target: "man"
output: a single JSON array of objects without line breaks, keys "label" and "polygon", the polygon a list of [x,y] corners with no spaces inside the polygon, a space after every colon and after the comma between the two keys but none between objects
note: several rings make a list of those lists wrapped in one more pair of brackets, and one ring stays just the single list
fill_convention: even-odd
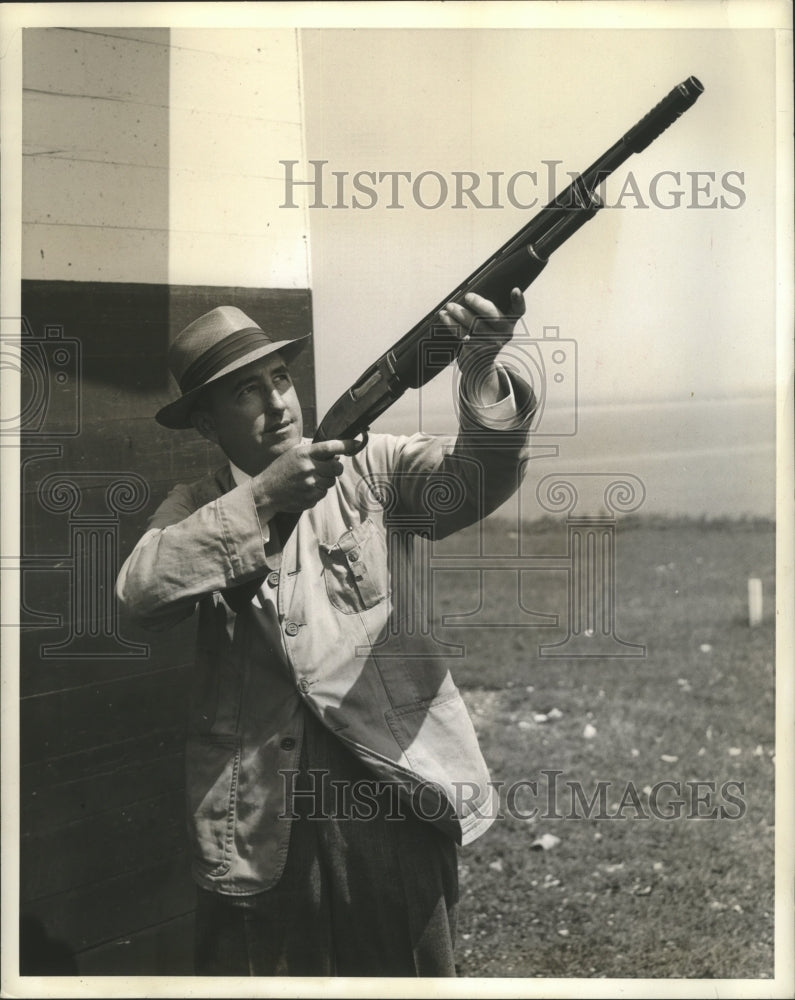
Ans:
[{"label": "man", "polygon": [[[510,318],[476,294],[444,308],[439,320],[462,337],[458,438],[372,434],[363,449],[354,441],[309,442],[302,437],[301,410],[288,368],[302,341],[274,339],[238,309],[224,305],[197,319],[174,340],[168,360],[182,395],[156,415],[166,428],[192,427],[221,447],[230,464],[192,485],[178,485],[162,503],[120,573],[117,588],[121,603],[145,626],[164,629],[199,610],[196,667],[186,759],[186,788],[198,894],[196,921],[196,973],[206,975],[455,975],[453,951],[457,897],[456,843],[469,843],[495,818],[494,796],[473,727],[440,649],[414,624],[415,531],[439,537],[477,521],[515,491],[534,401],[529,387],[495,361],[525,306],[516,288]],[[439,489],[448,502],[433,504]]]}]

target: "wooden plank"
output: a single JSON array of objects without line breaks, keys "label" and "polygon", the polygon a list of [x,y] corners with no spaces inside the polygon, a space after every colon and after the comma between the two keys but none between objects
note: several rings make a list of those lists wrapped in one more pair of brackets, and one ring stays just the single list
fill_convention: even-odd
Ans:
[{"label": "wooden plank", "polygon": [[83,782],[100,781],[118,771],[145,766],[154,761],[172,757],[182,753],[185,733],[182,723],[174,723],[169,728],[135,735],[124,740],[117,740],[102,747],[95,747],[58,758],[52,758],[25,765],[20,769],[22,802],[23,808],[34,808],[35,795],[42,791],[46,793],[64,786],[78,785]]},{"label": "wooden plank", "polygon": [[[133,625],[126,614],[120,613],[116,620],[117,634],[124,641],[149,646],[145,653],[137,649],[125,658],[126,649],[119,647],[115,658],[82,659],[61,657],[51,647],[65,640],[68,635],[68,623],[59,628],[26,628],[22,631],[20,661],[26,665],[21,680],[21,697],[44,696],[62,691],[121,680],[137,678],[142,687],[147,687],[158,672],[179,667],[191,670],[196,639],[196,622],[192,618],[168,631],[155,633]],[[50,610],[57,606],[54,599],[45,594],[29,607]],[[43,657],[41,652],[46,645],[51,656]]]},{"label": "wooden plank", "polygon": [[[166,665],[176,666],[190,661],[194,640],[195,626],[186,621],[165,632],[151,632],[135,624],[115,598],[115,582],[121,566],[146,528],[150,517],[167,491],[163,488],[128,524],[112,526],[84,524],[79,527],[83,536],[97,534],[101,543],[108,546],[108,569],[95,572],[80,554],[80,539],[71,537],[72,528],[66,518],[49,537],[40,530],[26,531],[23,542],[21,632],[20,662],[26,666],[22,679],[22,695],[26,696],[144,671],[151,672]],[[77,661],[75,649],[57,648],[72,635],[81,632],[86,635],[82,662]],[[74,601],[72,591],[82,583],[89,593],[83,597],[97,603],[92,612]],[[87,635],[88,628],[98,628],[98,635]]]},{"label": "wooden plank", "polygon": [[[120,229],[161,231],[169,228],[169,178],[165,166],[132,165],[124,163],[73,159],[61,154],[39,152],[26,155],[22,205],[22,224],[42,224],[79,228],[98,226]],[[53,190],[58,192],[57,200],[50,197]],[[147,198],[141,198],[141,190],[146,190]]]},{"label": "wooden plank", "polygon": [[213,279],[227,283],[243,276],[253,282],[260,275],[266,275],[280,284],[288,284],[291,280],[296,288],[304,286],[307,280],[307,249],[305,241],[298,234],[291,240],[274,239],[268,230],[253,236],[235,232],[225,235],[221,251],[217,234],[192,231],[185,227],[172,229],[169,240],[172,258],[177,275],[188,274],[208,283]]},{"label": "wooden plank", "polygon": [[164,28],[149,28],[145,27],[127,28],[114,25],[108,28],[94,28],[84,27],[67,29],[73,32],[77,32],[104,37],[137,40],[148,44],[170,46],[170,29]]},{"label": "wooden plank", "polygon": [[[63,461],[52,462],[54,468],[46,469],[41,465],[41,476],[32,475],[40,466],[30,467],[22,492],[35,493],[39,478],[60,467],[66,471],[71,457],[85,454],[90,447],[109,447],[108,460],[100,466],[96,460],[91,464],[98,472],[104,468],[134,471],[128,463],[149,458],[152,464],[145,478],[166,480],[173,467],[173,458],[183,455],[191,456],[191,460],[180,463],[186,470],[195,467],[198,476],[209,462],[219,465],[226,461],[221,452],[192,429],[176,431],[162,427],[155,420],[155,414],[159,408],[177,397],[178,391],[164,391],[160,393],[111,393],[111,389],[101,390],[91,386],[81,394],[82,433],[79,440],[63,440]],[[312,391],[305,374],[296,374],[294,380],[304,416],[305,432],[311,430],[313,423]],[[171,464],[160,466],[157,458],[167,453]],[[141,359],[129,367],[132,376]]]},{"label": "wooden plank", "polygon": [[[286,208],[284,167],[274,160],[268,176],[223,172],[221,168],[212,169],[202,160],[180,169],[172,168],[169,206],[172,220],[171,234],[186,232],[213,235],[219,248],[214,262],[216,266],[222,261],[227,241],[233,236],[266,238],[271,245],[294,241],[303,253],[303,265],[298,272],[288,272],[299,287],[307,287],[306,254],[299,227],[305,216],[296,208]],[[282,160],[296,160],[300,159],[300,127],[294,126],[295,136],[262,136],[262,146],[279,149]],[[223,184],[234,185],[235,199],[233,203],[217,197],[218,186]],[[295,186],[293,201],[299,206],[308,188]],[[200,226],[195,221],[196,204],[203,205]],[[277,280],[278,284],[294,288],[284,280]],[[326,202],[331,203],[334,194],[326,194]],[[241,271],[236,273],[233,280],[240,280]],[[285,234],[285,222],[291,226]]]},{"label": "wooden plank", "polygon": [[244,33],[220,33],[202,29],[172,28],[171,69],[171,96],[172,108],[189,111],[197,109],[223,115],[233,114],[241,107],[253,108],[266,119],[300,123],[301,115],[296,39],[294,29],[250,28]]},{"label": "wooden plank", "polygon": [[[75,95],[53,92],[40,93],[26,88],[23,92],[23,149],[30,151],[44,150],[71,160],[113,162],[132,166],[159,167],[163,170],[163,184],[167,186],[169,159],[169,112],[167,90],[163,96],[162,103],[136,103],[94,95]],[[41,202],[42,211],[46,214],[49,197]]]},{"label": "wooden plank", "polygon": [[[39,484],[44,477],[54,472],[67,476],[71,470],[94,469],[96,473],[115,477],[126,472],[137,474],[149,485],[152,495],[157,486],[163,495],[177,482],[192,482],[202,477],[206,472],[221,467],[227,461],[218,448],[187,432],[166,434],[165,429],[153,430],[149,425],[155,422],[150,418],[140,431],[131,421],[111,424],[103,434],[84,432],[80,437],[63,442],[61,458],[37,461],[26,469],[24,493],[32,499],[24,514],[32,525],[36,523]],[[139,511],[119,515],[122,523],[138,515]]]},{"label": "wooden plank", "polygon": [[165,794],[95,813],[84,819],[63,825],[54,820],[45,830],[23,835],[20,844],[20,900],[25,901],[39,899],[118,876],[173,857],[185,846],[185,809],[183,796],[171,790]]},{"label": "wooden plank", "polygon": [[21,908],[22,918],[37,922],[47,937],[63,942],[73,955],[89,948],[113,941],[191,911],[195,905],[195,887],[190,876],[190,858],[186,851],[181,851],[168,860],[149,865],[139,871],[129,872],[112,879],[83,886],[67,892],[24,903]]},{"label": "wooden plank", "polygon": [[[110,421],[100,428],[89,425],[80,436],[63,442],[61,458],[36,463],[36,469],[28,468],[23,492],[35,498],[40,480],[53,472],[61,472],[67,477],[70,470],[93,468],[98,475],[131,472],[140,476],[153,487],[159,485],[169,489],[178,482],[191,482],[228,463],[220,449],[202,439],[193,430],[169,431],[156,424],[153,418],[156,410],[177,396],[164,393],[160,398],[146,402],[139,399],[135,405],[147,412],[144,418]],[[316,422],[315,407],[302,405],[305,436],[312,436]],[[32,507],[27,513],[29,520],[35,516],[36,511]],[[129,516],[126,512],[121,515],[123,521]]]},{"label": "wooden plank", "polygon": [[[302,156],[300,120],[284,121],[270,119],[259,104],[248,96],[231,114],[229,107],[210,111],[200,108],[179,109],[171,106],[169,129],[171,143],[169,165],[172,170],[195,170],[215,173],[222,183],[235,183],[238,177],[271,178],[278,181],[283,194],[283,167],[278,163],[280,159],[300,160]],[[296,233],[304,221],[300,213],[294,209],[292,219]],[[230,158],[231,149],[235,157]]]},{"label": "wooden plank", "polygon": [[80,953],[76,956],[79,975],[178,976],[189,976],[194,974],[194,912],[189,912],[164,923],[118,940]]},{"label": "wooden plank", "polygon": [[168,229],[107,229],[100,227],[76,227],[26,223],[22,227],[22,274],[29,279],[47,280],[62,279],[66,274],[78,282],[131,280],[146,283],[164,282],[168,279],[169,255]]},{"label": "wooden plank", "polygon": [[[149,479],[124,465],[120,468],[57,468],[67,464],[60,459],[49,468],[42,467],[39,478],[26,477],[26,524],[37,533],[38,539],[45,545],[53,544],[55,552],[68,550],[69,525],[70,519],[80,524],[121,523],[139,514],[150,501]],[[58,496],[65,482],[73,490],[75,503],[71,503],[71,497]],[[126,490],[121,497],[114,497],[108,502],[108,489],[114,486]],[[169,482],[168,477],[158,477],[155,484],[162,486]],[[142,482],[125,480],[128,473],[138,477]],[[50,479],[45,488],[42,481],[46,478]],[[36,554],[44,554],[49,550],[44,548]],[[62,509],[51,509],[61,507],[60,500],[65,501]],[[138,509],[123,509],[129,505]],[[197,470],[200,476],[204,470]]]},{"label": "wooden plank", "polygon": [[71,30],[57,27],[45,29],[26,29],[23,36],[23,86],[28,89],[86,97],[94,95],[117,101],[129,101],[164,106],[168,104],[170,67],[168,28],[139,29],[133,34],[125,33],[125,29],[112,29],[112,36],[87,30]]},{"label": "wooden plank", "polygon": [[[64,337],[77,339],[80,346],[82,379],[103,375],[85,367],[86,360],[92,357],[139,355],[153,367],[155,361],[166,358],[168,346],[168,320],[171,294],[168,286],[162,282],[143,284],[132,282],[114,282],[102,281],[53,281],[25,280],[22,284],[22,307],[34,338],[44,338],[47,326],[55,325],[62,328]],[[168,385],[167,372],[158,369],[147,388],[160,388]],[[99,378],[100,385],[113,385],[112,380]],[[128,391],[136,385],[127,383],[125,387]]]},{"label": "wooden plank", "polygon": [[126,739],[138,733],[166,729],[187,712],[191,670],[186,667],[175,667],[144,678],[135,677],[93,684],[75,689],[22,699],[20,707],[20,753],[22,764],[53,758]]},{"label": "wooden plank", "polygon": [[[144,167],[159,168],[163,175],[157,186],[168,185],[168,169],[194,170],[215,176],[220,182],[233,183],[239,178],[273,179],[279,186],[279,193],[283,193],[284,172],[279,159],[301,160],[301,127],[299,121],[275,121],[269,118],[249,99],[244,106],[246,113],[197,109],[181,110],[181,120],[190,131],[190,142],[174,140],[174,112],[168,103],[152,104],[105,98],[100,95],[76,95],[54,92],[41,92],[25,88],[23,92],[23,150],[30,156],[45,156],[72,161],[80,170],[90,163],[111,163],[133,168]],[[36,219],[43,218],[52,199],[38,198],[28,203],[31,209],[37,209]],[[301,225],[304,218],[294,209],[295,226]],[[279,151],[273,156],[263,156],[263,148]],[[296,203],[306,187],[296,189]],[[235,151],[234,161],[229,159],[228,150]],[[141,206],[140,196],[133,204]]]},{"label": "wooden plank", "polygon": [[106,810],[117,808],[167,792],[181,801],[184,785],[184,756],[181,747],[170,755],[135,762],[127,766],[96,772],[87,777],[49,787],[30,788],[23,775],[20,817],[21,836],[35,835],[54,824],[67,825]]}]

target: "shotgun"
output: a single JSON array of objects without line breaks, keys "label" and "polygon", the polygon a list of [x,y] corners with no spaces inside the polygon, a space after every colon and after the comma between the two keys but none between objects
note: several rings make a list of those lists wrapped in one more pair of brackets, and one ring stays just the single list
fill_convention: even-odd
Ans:
[{"label": "shotgun", "polygon": [[[474,292],[492,301],[506,315],[510,310],[510,292],[515,286],[525,290],[539,276],[553,253],[603,206],[595,188],[632,155],[642,151],[699,99],[704,87],[693,75],[670,91],[656,106],[522,228],[389,349],[370,365],[330,408],[317,428],[313,441],[354,438],[362,434],[359,450],[366,445],[370,424],[410,388],[420,388],[455,360],[462,342],[438,319],[438,312],[450,301],[460,302],[467,293]],[[223,591],[228,603],[238,612],[250,600],[261,581],[256,580]],[[300,515],[284,512],[276,515],[277,532],[284,544]]]},{"label": "shotgun", "polygon": [[409,389],[422,387],[456,358],[462,342],[438,318],[439,311],[450,301],[460,302],[467,293],[474,292],[493,302],[506,315],[510,310],[510,292],[515,286],[525,290],[539,276],[552,254],[604,206],[595,190],[610,174],[633,154],[641,152],[696,102],[704,88],[696,77],[692,76],[671,90],[658,104],[484,263],[472,273],[407,333],[367,368],[331,407],[318,426],[313,441],[352,438],[363,434],[361,448],[365,445],[370,424]]}]

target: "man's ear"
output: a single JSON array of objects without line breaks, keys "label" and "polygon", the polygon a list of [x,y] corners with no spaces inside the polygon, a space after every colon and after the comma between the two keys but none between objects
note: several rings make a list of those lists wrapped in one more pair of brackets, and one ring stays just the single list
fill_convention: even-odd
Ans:
[{"label": "man's ear", "polygon": [[208,410],[201,408],[195,408],[190,415],[192,423],[201,436],[215,444],[218,444],[218,438],[212,413]]}]

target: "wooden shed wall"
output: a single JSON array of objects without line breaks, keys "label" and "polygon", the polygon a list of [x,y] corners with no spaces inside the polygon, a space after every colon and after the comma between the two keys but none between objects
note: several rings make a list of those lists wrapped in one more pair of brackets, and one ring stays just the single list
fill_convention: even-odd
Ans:
[{"label": "wooden shed wall", "polygon": [[[186,852],[182,751],[193,642],[193,623],[153,636],[121,618],[112,592],[116,572],[170,486],[196,478],[223,461],[221,454],[191,431],[169,432],[157,425],[152,415],[174,393],[166,375],[168,340],[195,317],[218,304],[234,304],[262,323],[291,335],[312,330],[303,216],[292,214],[276,237],[274,218],[251,221],[251,205],[275,203],[270,161],[301,156],[297,58],[291,32],[264,33],[259,49],[250,37],[216,44],[208,33],[150,31],[37,29],[24,32],[23,237],[22,515],[20,897],[22,974],[190,974],[193,892]],[[303,353],[295,374],[308,430],[315,425],[312,349]],[[207,78],[204,66],[236,86],[234,121],[224,115],[217,87],[186,85]],[[259,129],[263,167],[227,156],[229,143],[249,141],[252,128]],[[221,131],[223,149],[210,140]]]}]

